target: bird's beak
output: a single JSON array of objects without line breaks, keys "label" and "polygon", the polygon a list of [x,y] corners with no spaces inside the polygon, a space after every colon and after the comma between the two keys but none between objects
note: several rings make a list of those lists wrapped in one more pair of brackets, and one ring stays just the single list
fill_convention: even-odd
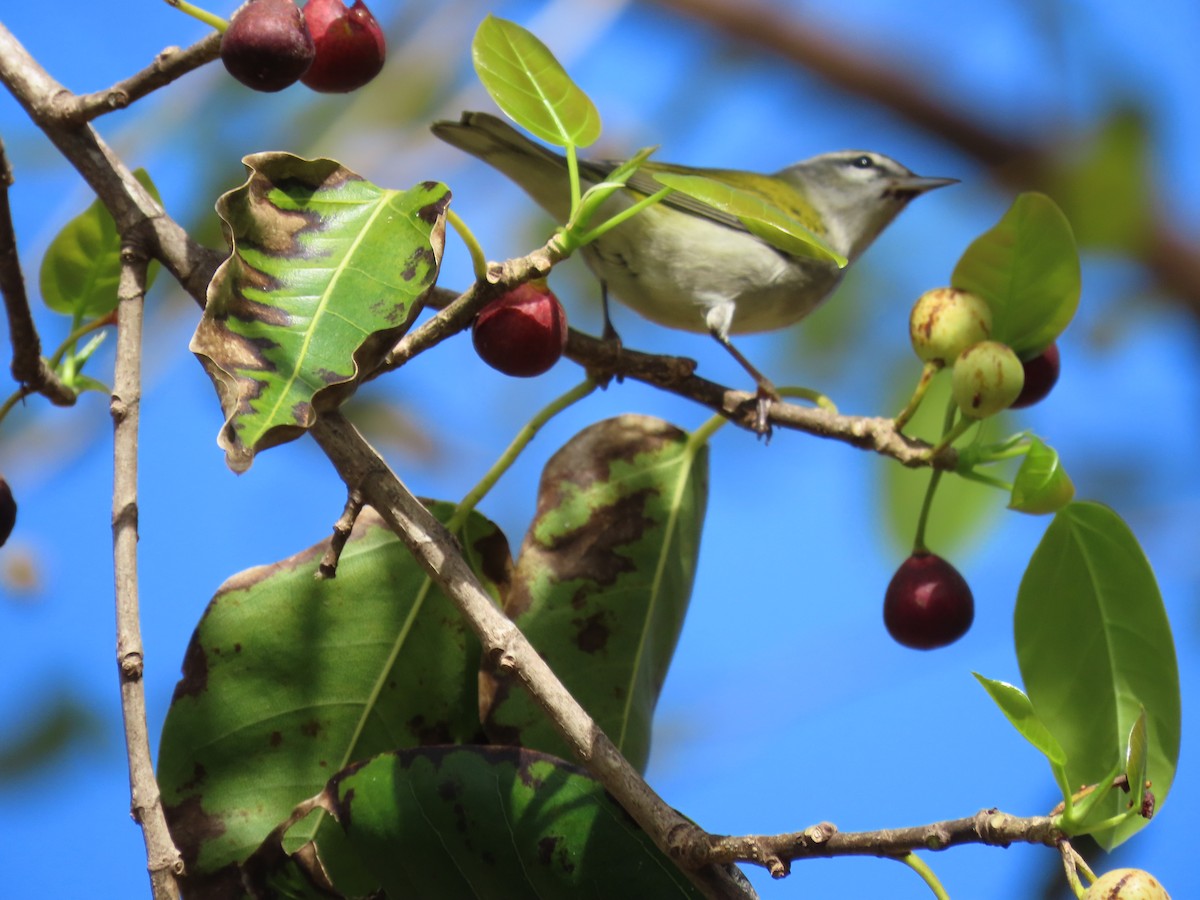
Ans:
[{"label": "bird's beak", "polygon": [[959,183],[959,179],[951,178],[926,177],[914,175],[902,178],[897,178],[887,192],[891,196],[901,199],[910,199],[932,190],[950,185]]}]

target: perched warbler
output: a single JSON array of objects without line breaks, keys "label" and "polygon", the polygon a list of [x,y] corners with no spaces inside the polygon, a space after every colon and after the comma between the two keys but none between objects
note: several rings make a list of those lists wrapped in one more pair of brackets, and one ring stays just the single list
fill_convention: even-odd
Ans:
[{"label": "perched warbler", "polygon": [[[750,232],[737,218],[676,191],[584,246],[581,254],[608,292],[651,321],[682,330],[711,333],[756,380],[759,399],[759,428],[765,430],[768,401],[779,398],[772,384],[730,343],[729,335],[778,329],[797,322],[815,309],[832,291],[845,271],[832,261],[785,253]],[[956,179],[919,177],[889,157],[874,152],[851,150],[818,155],[771,174],[721,169],[699,169],[647,161],[602,208],[596,223],[663,187],[651,177],[656,173],[700,175],[761,197],[804,225],[838,253],[853,262],[913,198],[932,189],[954,183]],[[565,223],[571,207],[567,160],[491,114],[466,112],[459,122],[441,121],[431,126],[436,137],[484,161],[510,178],[556,219]],[[620,163],[580,160],[579,167],[582,189],[602,181]]]}]

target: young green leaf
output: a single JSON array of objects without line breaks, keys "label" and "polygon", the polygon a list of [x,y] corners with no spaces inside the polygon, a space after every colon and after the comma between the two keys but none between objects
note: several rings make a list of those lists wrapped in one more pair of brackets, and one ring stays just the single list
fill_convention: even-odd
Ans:
[{"label": "young green leaf", "polygon": [[243,159],[251,173],[247,183],[221,197],[217,207],[232,242],[232,255],[218,270],[209,287],[207,306],[190,345],[214,381],[226,418],[218,439],[231,470],[245,472],[258,451],[294,439],[311,426],[321,412],[335,408],[352,393],[361,374],[371,372],[419,313],[426,294],[436,282],[444,243],[445,211],[451,194],[444,185],[426,181],[405,192],[379,188],[330,159],[306,160],[284,153],[259,153]]},{"label": "young green leaf", "polygon": [[[236,869],[298,802],[319,792],[330,776],[348,764],[399,746],[473,741],[478,735],[477,681],[480,650],[476,638],[377,513],[364,509],[343,551],[335,580],[315,580],[313,575],[329,541],[280,562],[235,575],[213,597],[190,642],[162,735],[157,775],[171,832],[186,858],[189,877],[204,878]],[[460,537],[469,561],[486,585],[511,562],[504,535],[480,515],[473,513]],[[326,863],[338,850],[325,842],[327,822],[313,815],[289,831],[290,848],[316,838]],[[430,507],[443,522],[454,511],[452,504],[438,503]]]},{"label": "young green leaf", "polygon": [[558,146],[586,147],[597,139],[601,130],[600,116],[593,102],[573,81],[547,47],[534,35],[515,23],[489,14],[477,29],[472,45],[472,56],[478,77],[500,109],[517,123],[541,139]]},{"label": "young green leaf", "polygon": [[1075,492],[1074,485],[1062,466],[1057,452],[1038,438],[1033,436],[1030,448],[1017,472],[1013,485],[1009,508],[1018,511],[1033,514],[1044,514],[1056,512],[1072,500]]},{"label": "young green leaf", "polygon": [[[82,213],[67,224],[52,241],[44,256],[40,272],[40,288],[43,300],[50,309],[74,317],[81,322],[107,315],[115,309],[118,301],[117,292],[121,262],[121,240],[115,222],[105,206],[97,199]],[[148,174],[141,168],[133,173],[139,183],[161,204],[161,199]],[[151,286],[159,268],[158,263],[151,263],[147,273],[147,290]]]},{"label": "young green leaf", "polygon": [[[690,600],[707,495],[707,447],[665,421],[627,414],[592,425],[571,439],[546,465],[540,485],[537,512],[521,548],[505,610],[634,767],[644,768],[649,754],[651,719]],[[518,685],[488,672],[481,682],[481,703],[489,736],[495,743],[513,743],[563,755],[570,752],[542,711]]]},{"label": "young green leaf", "polygon": [[1039,720],[1027,695],[1017,687],[1006,682],[986,678],[978,673],[973,674],[1017,731],[1037,749],[1044,754],[1054,767],[1060,767],[1066,764],[1066,754],[1058,742],[1046,727],[1044,723]]},{"label": "young green leaf", "polygon": [[586,771],[548,755],[524,749],[470,746],[451,748],[422,748],[386,754],[337,774],[327,790],[331,807],[360,858],[370,867],[389,898],[448,898],[570,900],[586,896],[698,900],[700,893]]},{"label": "young green leaf", "polygon": [[783,210],[756,193],[698,175],[690,175],[654,170],[652,174],[654,179],[664,185],[738,218],[750,232],[785,253],[833,262],[840,268],[847,264],[847,259],[836,252],[824,240]]},{"label": "young green leaf", "polygon": [[[1129,527],[1111,509],[1095,503],[1075,502],[1058,511],[1033,555],[1020,586],[1014,617],[1017,656],[1025,686],[1035,713],[1066,752],[1068,781],[1073,785],[1098,783],[1126,754],[1129,735],[1144,707],[1147,724],[1147,772],[1159,805],[1170,790],[1179,754],[1181,721],[1179,677],[1171,630],[1153,572]],[[1094,834],[1105,848],[1117,846],[1146,822],[1133,816],[1119,826]],[[1108,789],[1100,799],[1093,822],[1124,812],[1124,795]]]},{"label": "young green leaf", "polygon": [[1074,316],[1082,289],[1078,252],[1069,222],[1052,200],[1040,193],[1021,193],[997,225],[971,243],[956,265],[951,280],[954,287],[981,295],[993,309],[992,339],[1008,344],[1023,360],[1042,351],[1060,335]]}]

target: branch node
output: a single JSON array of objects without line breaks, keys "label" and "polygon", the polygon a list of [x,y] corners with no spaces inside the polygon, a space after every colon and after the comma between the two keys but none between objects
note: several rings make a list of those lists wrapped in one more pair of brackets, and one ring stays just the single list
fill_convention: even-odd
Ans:
[{"label": "branch node", "polygon": [[827,820],[810,826],[803,831],[802,835],[806,841],[813,845],[820,845],[829,841],[838,831],[837,826]]},{"label": "branch node", "polygon": [[952,837],[948,831],[944,828],[935,826],[930,829],[924,838],[923,844],[928,849],[932,851],[937,851],[945,849],[951,844]]},{"label": "branch node", "polygon": [[123,681],[140,681],[143,675],[144,661],[142,653],[138,652],[131,652],[122,657],[120,661],[120,669]]}]

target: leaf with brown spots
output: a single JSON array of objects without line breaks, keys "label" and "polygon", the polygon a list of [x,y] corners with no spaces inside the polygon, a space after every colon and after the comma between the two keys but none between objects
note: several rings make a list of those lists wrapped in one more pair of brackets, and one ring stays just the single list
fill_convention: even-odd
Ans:
[{"label": "leaf with brown spots", "polygon": [[[652,716],[690,600],[707,497],[707,447],[668,423],[646,416],[626,415],[589,426],[554,455],[543,472],[536,515],[519,555],[505,609],[574,695],[634,765],[643,770],[648,758]],[[481,677],[481,701],[485,726],[491,741],[535,748],[566,757],[571,754],[527,693],[492,672]]]},{"label": "leaf with brown spots", "polygon": [[446,186],[429,181],[404,192],[380,188],[329,159],[305,160],[286,153],[253,154],[242,160],[251,172],[246,184],[222,196],[216,205],[233,252],[211,280],[205,312],[190,345],[214,382],[226,417],[218,438],[230,468],[239,473],[249,468],[257,451],[295,439],[314,424],[319,413],[338,407],[353,391],[361,376],[372,372],[420,311],[425,296],[437,279],[444,243],[445,210],[451,196]]},{"label": "leaf with brown spots", "polygon": [[[232,578],[216,593],[195,632],[184,660],[184,671],[163,728],[158,773],[171,832],[184,855],[190,877],[201,878],[242,863],[298,802],[319,792],[328,779],[348,764],[394,748],[429,743],[476,742],[479,738],[477,679],[480,651],[476,638],[377,514],[367,508],[360,516],[332,581],[313,578],[327,541],[276,564],[255,568]],[[338,888],[349,896],[368,894],[374,885],[350,884],[362,871],[345,849],[342,833],[318,812],[288,830],[285,848],[289,853],[313,839]],[[487,578],[504,571],[510,555],[502,534],[481,516],[474,515],[460,537],[479,576],[498,594],[501,589]],[[438,502],[430,506],[443,521],[450,516],[452,505]]]},{"label": "leaf with brown spots", "polygon": [[326,797],[351,843],[390,897],[569,900],[585,897],[621,897],[681,900],[702,896],[586,771],[543,753],[515,748],[463,746],[447,748],[419,748],[386,754],[339,774],[330,784]]}]

